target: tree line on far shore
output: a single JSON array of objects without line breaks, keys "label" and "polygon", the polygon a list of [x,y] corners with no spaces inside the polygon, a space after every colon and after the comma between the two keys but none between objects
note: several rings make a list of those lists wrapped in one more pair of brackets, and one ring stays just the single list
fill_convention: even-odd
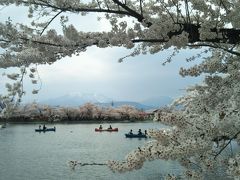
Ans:
[{"label": "tree line on far shore", "polygon": [[16,108],[14,113],[10,116],[6,118],[0,118],[0,120],[4,121],[21,122],[44,121],[55,122],[60,121],[58,122],[65,121],[136,121],[150,119],[151,115],[130,105],[123,105],[115,108],[111,107],[104,107],[96,105],[92,103],[87,103],[81,106],[77,107],[68,107],[54,106],[44,105],[38,104],[34,102],[34,103],[23,105]]}]

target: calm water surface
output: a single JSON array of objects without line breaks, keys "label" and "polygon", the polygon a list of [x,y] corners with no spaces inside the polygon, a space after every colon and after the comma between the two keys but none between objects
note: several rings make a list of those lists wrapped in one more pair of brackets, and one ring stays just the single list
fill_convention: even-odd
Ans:
[{"label": "calm water surface", "polygon": [[[33,130],[39,126],[35,124],[11,124],[5,129],[0,129],[0,179],[3,180],[97,180],[131,180],[135,179],[142,180],[149,180],[162,179],[163,175],[169,173],[180,173],[181,169],[178,163],[172,161],[166,162],[167,161],[156,160],[152,162],[146,162],[142,169],[122,174],[118,173],[114,173],[105,166],[77,166],[76,170],[71,170],[67,164],[68,160],[76,160],[89,163],[94,162],[104,163],[108,160],[123,160],[128,152],[142,145],[148,141],[147,139],[128,139],[123,135],[130,130],[136,131],[140,128],[143,130],[150,128],[162,128],[161,124],[152,122],[147,123],[114,123],[111,127],[119,127],[119,132],[94,132],[94,128],[99,126],[99,124],[56,124],[56,132],[37,133]],[[103,124],[103,128],[107,128],[110,124]],[[46,125],[52,128],[53,125]]]}]

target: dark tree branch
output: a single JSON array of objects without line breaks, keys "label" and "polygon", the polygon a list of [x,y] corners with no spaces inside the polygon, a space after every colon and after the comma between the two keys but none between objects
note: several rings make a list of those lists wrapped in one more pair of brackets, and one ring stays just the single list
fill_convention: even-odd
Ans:
[{"label": "dark tree branch", "polygon": [[47,24],[43,29],[40,34],[40,37],[46,29],[56,17],[62,13],[64,11],[61,11],[57,13]]},{"label": "dark tree branch", "polygon": [[81,163],[77,161],[69,161],[69,166],[74,170],[77,165],[84,166],[97,166],[95,165],[100,166],[104,166],[108,164],[104,163]]},{"label": "dark tree branch", "polygon": [[178,21],[177,19],[177,22],[175,22],[173,15],[172,15],[166,6],[164,2],[163,5],[167,12],[171,18],[174,24],[175,23],[179,22]]},{"label": "dark tree branch", "polygon": [[234,44],[230,50],[231,52],[236,46],[236,44]]},{"label": "dark tree branch", "polygon": [[64,8],[60,9],[62,8],[57,8],[63,11],[67,11],[72,12],[72,11],[79,12],[92,12],[105,13],[116,14],[120,14],[130,16],[132,15],[128,12],[119,10],[103,9],[99,9],[83,8],[71,8],[73,9]]},{"label": "dark tree branch", "polygon": [[220,49],[225,51],[231,54],[238,56],[240,56],[240,52],[233,51],[233,48],[229,49],[228,49],[218,46],[210,44],[193,44],[191,45],[192,44],[186,46],[193,47],[205,47],[203,46],[208,47],[209,47],[217,49]]},{"label": "dark tree branch", "polygon": [[[86,44],[85,46],[84,44],[82,45],[77,44],[77,43],[74,45],[69,45],[55,44],[50,42],[40,41],[34,40],[27,38],[20,37],[21,40],[29,42],[31,41],[33,43],[44,45],[56,47],[62,48],[60,47],[76,47],[74,48],[81,46],[81,49],[83,49],[89,46]],[[93,45],[97,45],[97,41],[96,43],[91,44]]]},{"label": "dark tree branch", "polygon": [[187,23],[189,23],[190,25],[191,22],[189,10],[188,1],[189,0],[185,0],[185,9],[186,13]]},{"label": "dark tree branch", "polygon": [[11,41],[3,39],[0,39],[0,42],[10,43]]},{"label": "dark tree branch", "polygon": [[109,11],[110,9],[107,2],[105,1],[104,1],[106,6]]},{"label": "dark tree branch", "polygon": [[140,8],[141,16],[143,16],[142,1],[144,0],[140,0]]},{"label": "dark tree branch", "polygon": [[87,166],[91,165],[89,166],[97,165],[101,166],[106,165],[108,164],[105,163],[80,163],[78,164],[82,166],[86,166],[89,165]]},{"label": "dark tree branch", "polygon": [[[175,5],[177,13],[177,17],[179,17],[179,13],[180,14],[184,22],[185,23],[186,23],[185,19],[182,13],[181,12],[181,11],[179,7],[178,2],[177,4],[173,1],[175,0],[171,0],[171,2]],[[178,23],[178,18],[177,21]]]},{"label": "dark tree branch", "polygon": [[221,149],[214,157],[215,160],[219,154],[220,155],[223,150],[230,144],[233,139],[237,139],[235,138],[239,135],[237,134],[240,134],[240,131],[238,131],[233,137],[229,139],[228,143],[223,147]]},{"label": "dark tree branch", "polygon": [[181,145],[181,143],[179,143],[176,139],[170,138],[170,139],[178,145]]},{"label": "dark tree branch", "polygon": [[222,5],[228,15],[230,13],[230,9],[229,11],[226,6],[222,0],[220,0],[220,7]]},{"label": "dark tree branch", "polygon": [[231,155],[233,158],[233,149],[231,141],[230,144]]},{"label": "dark tree branch", "polygon": [[199,30],[201,27],[200,25],[196,25],[192,23],[191,24],[181,23],[177,23],[181,26],[181,30],[179,31],[171,32],[168,34],[170,38],[174,35],[178,35],[182,33],[183,31],[189,33],[189,43],[200,42],[206,42],[219,43],[234,44],[238,44],[240,41],[240,29],[236,29],[222,28],[218,29],[216,28],[212,28],[211,27],[210,32],[222,35],[222,37],[214,37],[212,38],[210,37],[201,41],[200,36]]},{"label": "dark tree branch", "polygon": [[98,4],[99,8],[100,10],[101,8],[101,6],[99,0],[96,0]]},{"label": "dark tree branch", "polygon": [[[239,44],[240,40],[240,29],[231,29],[223,28],[219,29],[215,28],[210,29],[211,32],[215,33],[222,34],[222,38],[218,37],[212,37],[214,38],[209,37],[208,39],[203,39],[205,40],[200,39],[200,35],[199,30],[201,27],[200,25],[190,24],[183,24],[178,23],[180,26],[181,27],[179,31],[170,32],[167,34],[169,39],[170,39],[174,36],[180,35],[183,32],[187,32],[189,35],[189,43],[203,42],[216,43],[236,44]],[[166,42],[169,40],[161,39],[141,39],[137,40],[133,40],[133,42],[146,42],[159,43]]]},{"label": "dark tree branch", "polygon": [[[120,6],[128,12],[130,12],[128,13],[132,15],[131,16],[136,18],[139,22],[143,22],[144,18],[143,16],[127,6],[128,5],[124,4],[117,0],[113,0],[114,3]],[[153,24],[151,22],[147,22],[148,27],[149,27]]]}]

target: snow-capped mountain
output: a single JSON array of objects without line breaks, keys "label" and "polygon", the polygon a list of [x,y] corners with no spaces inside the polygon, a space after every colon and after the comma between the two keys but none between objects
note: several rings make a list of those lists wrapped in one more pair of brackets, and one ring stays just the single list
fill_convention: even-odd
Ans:
[{"label": "snow-capped mountain", "polygon": [[89,102],[92,103],[104,103],[111,102],[112,100],[104,95],[96,94],[84,93],[86,94],[69,94],[62,96],[54,98],[39,102],[39,103],[43,104],[47,104],[53,106],[79,106]]},{"label": "snow-capped mountain", "polygon": [[86,103],[92,103],[96,104],[100,106],[109,106],[118,107],[124,105],[129,105],[133,106],[138,109],[142,109],[145,110],[149,109],[162,107],[167,105],[171,103],[172,102],[172,98],[166,96],[158,97],[147,99],[141,102],[129,101],[115,101],[112,99],[100,94],[95,94],[86,93],[82,94],[69,94],[55,98],[50,99],[43,101],[37,102],[41,104],[46,104],[52,106],[80,106]]}]

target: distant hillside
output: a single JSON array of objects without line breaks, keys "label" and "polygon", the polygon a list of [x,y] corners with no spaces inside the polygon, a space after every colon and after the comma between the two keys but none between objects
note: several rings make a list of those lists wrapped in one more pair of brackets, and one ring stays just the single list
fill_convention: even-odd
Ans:
[{"label": "distant hillside", "polygon": [[124,105],[129,105],[133,106],[138,109],[142,109],[145,110],[162,107],[167,105],[171,103],[172,102],[172,98],[164,96],[160,97],[156,97],[147,99],[141,102],[127,101],[114,101],[111,99],[103,95],[91,94],[86,94],[78,95],[74,94],[76,95],[66,95],[55,98],[54,98],[39,102],[38,103],[42,104],[46,104],[52,106],[66,106],[75,107],[80,106],[86,103],[91,103],[99,105],[99,106],[110,107],[110,106],[117,107]]},{"label": "distant hillside", "polygon": [[140,103],[144,104],[148,106],[151,106],[156,108],[163,107],[172,103],[173,99],[171,97],[165,96],[162,96],[158,97],[154,97],[146,99],[140,102]]},{"label": "distant hillside", "polygon": [[148,106],[137,102],[127,101],[113,101],[115,102],[105,103],[96,103],[97,105],[105,107],[112,107],[110,106],[114,107],[118,107],[124,105],[129,105],[141,110],[141,109],[144,110],[152,109],[153,108],[152,106]]},{"label": "distant hillside", "polygon": [[79,95],[75,94],[77,95],[66,95],[55,98],[54,98],[39,102],[41,104],[47,104],[51,106],[80,106],[84,104],[89,102],[92,103],[110,102],[112,101],[111,99],[106,97],[102,95],[92,94],[85,94]]}]

